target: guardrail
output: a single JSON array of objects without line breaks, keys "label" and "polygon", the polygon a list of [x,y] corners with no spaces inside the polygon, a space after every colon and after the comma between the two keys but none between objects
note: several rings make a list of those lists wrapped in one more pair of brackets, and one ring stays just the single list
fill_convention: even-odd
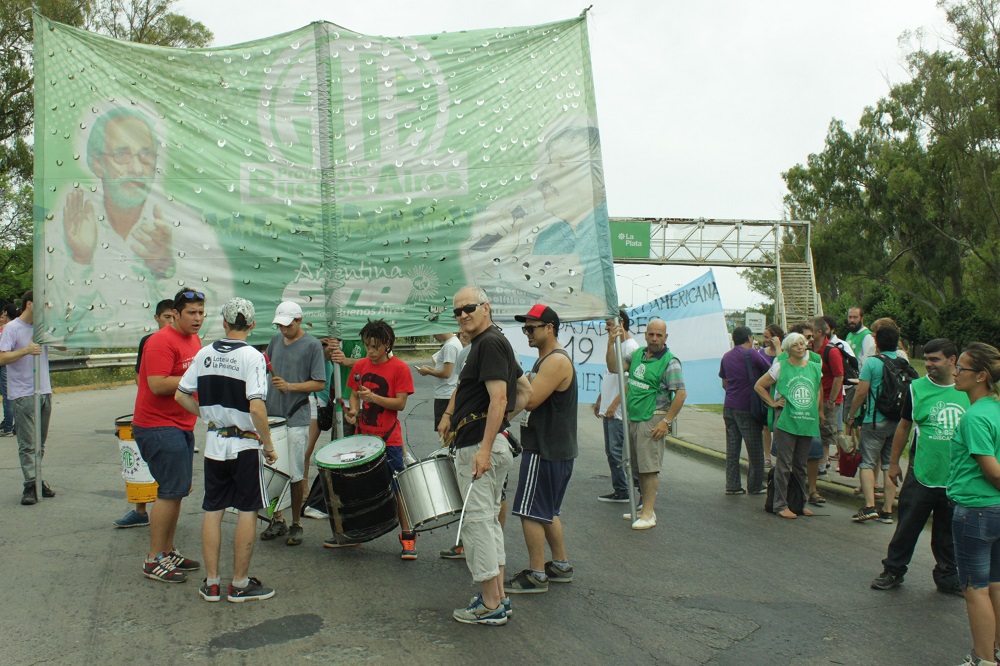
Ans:
[{"label": "guardrail", "polygon": [[[51,355],[49,361],[50,372],[56,372],[98,368],[117,367],[130,367],[135,365],[136,353],[78,355]],[[436,343],[413,343],[397,345],[394,350],[401,352],[433,352],[441,347]]]}]

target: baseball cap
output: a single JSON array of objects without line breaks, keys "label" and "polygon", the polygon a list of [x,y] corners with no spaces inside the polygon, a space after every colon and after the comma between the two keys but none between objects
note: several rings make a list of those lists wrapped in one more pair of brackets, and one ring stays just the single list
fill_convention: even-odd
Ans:
[{"label": "baseball cap", "polygon": [[560,322],[559,318],[555,311],[550,307],[540,304],[536,304],[524,315],[517,315],[513,318],[519,322],[524,322],[529,319],[539,320],[547,324],[553,324],[558,327]]},{"label": "baseball cap", "polygon": [[303,313],[301,307],[296,303],[289,301],[284,301],[277,307],[274,318],[272,323],[287,326],[291,324],[293,320],[303,318]]},{"label": "baseball cap", "polygon": [[253,304],[248,300],[238,297],[233,297],[226,302],[222,308],[222,315],[227,323],[231,325],[237,324],[238,316],[242,314],[245,321],[245,325],[249,326],[254,323],[255,311]]}]

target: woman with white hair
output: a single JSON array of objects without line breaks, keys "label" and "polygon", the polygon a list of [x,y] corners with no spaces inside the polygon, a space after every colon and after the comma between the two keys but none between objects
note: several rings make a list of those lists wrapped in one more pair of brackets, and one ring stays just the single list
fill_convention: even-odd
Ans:
[{"label": "woman with white hair", "polygon": [[[804,498],[806,494],[806,480],[807,460],[812,439],[819,436],[819,429],[822,418],[820,403],[822,370],[818,364],[809,362],[809,350],[804,335],[790,332],[782,341],[782,353],[775,358],[770,370],[759,379],[754,388],[758,395],[775,410],[774,442],[776,453],[773,482],[774,486],[773,513],[787,519],[793,519],[798,516],[788,508],[787,491],[790,478],[799,484]],[[812,516],[810,509],[802,508],[802,515]],[[773,398],[770,394],[771,386],[777,387]]]}]

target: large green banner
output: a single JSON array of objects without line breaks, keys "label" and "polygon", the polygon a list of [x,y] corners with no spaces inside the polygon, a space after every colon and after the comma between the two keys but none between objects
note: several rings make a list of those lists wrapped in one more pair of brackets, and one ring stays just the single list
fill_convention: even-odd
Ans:
[{"label": "large green banner", "polygon": [[36,335],[40,341],[78,348],[132,346],[152,327],[155,304],[184,286],[207,294],[207,337],[222,335],[217,308],[233,294],[252,299],[264,316],[283,299],[299,302],[312,333],[353,337],[369,318],[389,320],[401,336],[453,330],[452,297],[461,285],[476,284],[488,291],[499,321],[509,321],[536,301],[552,305],[566,321],[598,318],[618,311],[585,18],[536,26],[396,38],[366,36],[326,23],[231,47],[183,50],[122,43],[35,16],[35,267]]}]

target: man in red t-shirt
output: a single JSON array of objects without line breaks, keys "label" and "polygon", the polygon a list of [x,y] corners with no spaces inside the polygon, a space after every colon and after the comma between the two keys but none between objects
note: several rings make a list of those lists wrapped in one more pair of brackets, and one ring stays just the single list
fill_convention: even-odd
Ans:
[{"label": "man in red t-shirt", "polygon": [[136,444],[152,475],[158,484],[157,500],[150,511],[150,542],[148,555],[144,562],[143,573],[146,577],[164,582],[179,583],[187,581],[185,572],[200,569],[200,563],[182,556],[173,543],[182,501],[190,492],[192,485],[195,416],[184,409],[174,398],[180,379],[202,346],[198,334],[204,319],[204,293],[182,288],[175,296],[173,303],[174,318],[172,322],[149,337],[144,348],[139,370],[138,391],[133,418],[133,432]]},{"label": "man in red t-shirt", "polygon": [[[395,337],[392,329],[384,320],[368,321],[360,333],[367,352],[367,357],[358,360],[351,369],[348,385],[353,391],[350,398],[350,410],[343,416],[351,423],[356,425],[358,434],[379,436],[385,443],[390,471],[399,472],[404,469],[403,454],[403,442],[398,415],[405,408],[408,396],[414,393],[412,375],[407,364],[390,355]],[[402,546],[401,559],[414,561],[417,557],[415,547],[416,534],[410,530],[395,481],[393,479],[401,530],[399,537]]]},{"label": "man in red t-shirt", "polygon": [[[826,500],[819,495],[816,484],[820,471],[820,463],[832,446],[836,446],[838,427],[837,411],[841,408],[843,401],[844,363],[840,350],[830,344],[829,336],[830,332],[829,326],[823,317],[817,317],[811,322],[814,334],[813,343],[813,350],[822,357],[822,376],[821,383],[823,395],[822,407],[824,419],[820,425],[822,451],[818,459],[811,455],[807,467],[807,473],[809,489],[809,501],[814,504],[820,504]],[[827,474],[825,468],[821,472]]]}]

